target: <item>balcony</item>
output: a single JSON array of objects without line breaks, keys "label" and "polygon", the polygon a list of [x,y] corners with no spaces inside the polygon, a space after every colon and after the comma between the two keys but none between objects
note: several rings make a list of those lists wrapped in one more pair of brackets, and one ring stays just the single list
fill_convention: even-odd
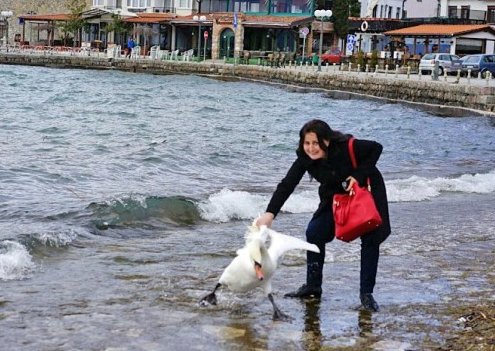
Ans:
[{"label": "balcony", "polygon": [[459,8],[455,9],[449,8],[448,14],[449,24],[482,24],[486,23],[486,16],[487,12],[479,10],[472,10],[464,8]]}]

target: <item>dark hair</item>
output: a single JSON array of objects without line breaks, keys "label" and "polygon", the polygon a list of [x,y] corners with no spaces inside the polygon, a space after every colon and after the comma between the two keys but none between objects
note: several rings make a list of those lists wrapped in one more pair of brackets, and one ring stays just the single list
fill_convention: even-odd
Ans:
[{"label": "dark hair", "polygon": [[328,147],[323,141],[328,141],[331,145],[333,141],[334,142],[341,142],[349,140],[350,135],[344,134],[341,132],[336,130],[332,130],[329,125],[325,121],[314,119],[304,124],[299,133],[300,138],[299,141],[298,152],[304,153],[304,140],[306,134],[312,132],[316,134],[320,148],[326,153],[328,152]]}]

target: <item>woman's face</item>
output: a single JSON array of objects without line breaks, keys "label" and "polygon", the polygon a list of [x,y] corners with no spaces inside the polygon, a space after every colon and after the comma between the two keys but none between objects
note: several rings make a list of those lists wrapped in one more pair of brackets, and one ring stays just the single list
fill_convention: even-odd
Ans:
[{"label": "woman's face", "polygon": [[[304,141],[303,145],[305,153],[313,160],[315,160],[320,159],[325,157],[325,151],[321,149],[318,140],[316,133],[312,132],[309,132],[305,134]],[[324,143],[328,146],[329,142],[325,140],[324,139]]]}]

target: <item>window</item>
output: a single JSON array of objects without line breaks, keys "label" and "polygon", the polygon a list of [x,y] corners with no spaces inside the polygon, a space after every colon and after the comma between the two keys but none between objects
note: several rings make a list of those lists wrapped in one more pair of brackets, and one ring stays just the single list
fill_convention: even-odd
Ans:
[{"label": "window", "polygon": [[184,8],[188,9],[191,8],[190,1],[188,0],[178,0],[178,7],[180,8]]},{"label": "window", "polygon": [[470,6],[461,6],[461,18],[464,19],[469,19],[470,17]]},{"label": "window", "polygon": [[457,18],[457,7],[455,6],[449,6],[448,9],[448,17],[451,18]]},{"label": "window", "polygon": [[388,9],[388,14],[387,18],[392,18],[392,9],[391,5]]},{"label": "window", "polygon": [[104,0],[93,0],[93,6],[104,6]]},{"label": "window", "polygon": [[490,23],[495,23],[495,6],[488,6],[487,11],[487,22]]},{"label": "window", "polygon": [[479,60],[479,56],[471,56],[473,57],[468,57],[465,62],[468,63],[477,63]]},{"label": "window", "polygon": [[399,7],[397,7],[396,14],[396,19],[400,19],[401,18],[400,13],[401,15],[401,8]]},{"label": "window", "polygon": [[151,7],[151,0],[127,0],[127,7],[132,8],[142,8]]}]

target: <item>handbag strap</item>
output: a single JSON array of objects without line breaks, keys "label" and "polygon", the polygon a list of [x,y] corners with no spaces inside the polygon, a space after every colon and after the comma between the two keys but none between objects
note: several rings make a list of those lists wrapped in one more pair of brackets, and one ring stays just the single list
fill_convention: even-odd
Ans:
[{"label": "handbag strap", "polygon": [[[357,162],[356,157],[354,152],[354,148],[353,146],[355,138],[354,137],[350,137],[348,141],[348,149],[352,164],[353,168],[357,168]],[[371,186],[370,179],[368,176],[367,181],[367,186],[369,191],[371,191]]]},{"label": "handbag strap", "polygon": [[349,153],[353,167],[353,168],[357,168],[357,163],[356,158],[354,152],[353,144],[355,139],[354,137],[350,137],[348,141],[348,147]]}]

